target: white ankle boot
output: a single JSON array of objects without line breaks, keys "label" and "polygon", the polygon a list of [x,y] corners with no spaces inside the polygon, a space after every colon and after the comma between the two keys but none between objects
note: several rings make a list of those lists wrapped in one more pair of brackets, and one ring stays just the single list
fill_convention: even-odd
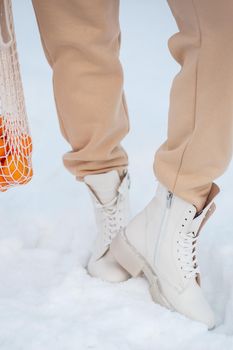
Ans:
[{"label": "white ankle boot", "polygon": [[209,329],[213,328],[215,325],[214,315],[204,296],[200,287],[199,271],[197,266],[196,249],[197,240],[200,230],[204,223],[211,214],[215,208],[213,199],[219,191],[218,185],[213,184],[212,188],[205,207],[201,213],[196,216],[196,208],[192,205],[174,195],[166,189],[163,185],[159,184],[155,196],[145,209],[132,220],[125,230],[113,240],[111,247],[113,254],[117,260],[132,276],[136,276],[142,272],[148,280],[150,285],[150,290],[154,301],[170,309],[175,310],[183,314],[192,319],[205,323]]},{"label": "white ankle boot", "polygon": [[130,182],[128,173],[126,173],[121,181],[117,171],[114,170],[107,173],[86,176],[84,180],[88,187],[91,196],[95,211],[97,227],[97,238],[95,243],[94,250],[87,267],[90,274],[95,277],[98,277],[104,280],[112,282],[119,282],[127,280],[130,276],[128,272],[116,261],[109,248],[113,238],[127,225],[129,218],[129,186]]}]

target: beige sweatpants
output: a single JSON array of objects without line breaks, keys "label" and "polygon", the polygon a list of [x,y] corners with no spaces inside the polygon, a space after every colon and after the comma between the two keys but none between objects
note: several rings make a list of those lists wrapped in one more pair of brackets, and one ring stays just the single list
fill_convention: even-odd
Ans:
[{"label": "beige sweatpants", "polygon": [[[169,4],[180,31],[169,39],[169,48],[176,61],[181,65],[181,69],[175,78],[171,89],[167,139],[155,154],[154,169],[155,175],[161,183],[177,195],[195,205],[200,210],[203,206],[214,180],[224,172],[231,160],[233,135],[233,0],[168,0]],[[121,170],[126,168],[128,164],[127,155],[120,143],[129,130],[128,114],[123,91],[123,73],[119,58],[120,35],[119,18],[119,0],[32,0],[40,31],[43,46],[47,59],[53,70],[53,82],[56,105],[62,134],[70,144],[72,150],[63,156],[64,164],[80,181],[87,174],[101,173],[114,169]]]}]

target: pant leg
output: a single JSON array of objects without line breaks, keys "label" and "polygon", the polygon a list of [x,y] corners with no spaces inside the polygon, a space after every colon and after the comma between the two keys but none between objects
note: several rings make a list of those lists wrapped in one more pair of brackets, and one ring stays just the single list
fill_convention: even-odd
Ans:
[{"label": "pant leg", "polygon": [[62,134],[71,146],[71,150],[64,155],[63,159],[65,167],[81,181],[86,174],[102,173],[114,169],[122,170],[127,167],[128,162],[127,155],[120,143],[129,130],[128,115],[123,90],[123,73],[119,58],[120,33],[119,20],[119,0],[33,0],[33,4],[36,15],[44,50],[49,63],[53,71],[53,83],[55,100]]},{"label": "pant leg", "polygon": [[168,0],[169,4],[180,31],[169,39],[169,47],[172,55],[181,66],[181,70],[175,78],[171,89],[167,140],[161,146],[155,155],[154,172],[159,181],[165,185],[178,196],[193,204],[200,210],[203,206],[214,180],[224,173],[232,157],[233,127],[233,0]]}]

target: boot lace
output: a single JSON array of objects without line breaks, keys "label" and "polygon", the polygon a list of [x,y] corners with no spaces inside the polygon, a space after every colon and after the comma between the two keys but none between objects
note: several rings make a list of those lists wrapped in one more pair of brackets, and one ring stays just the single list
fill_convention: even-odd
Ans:
[{"label": "boot lace", "polygon": [[197,236],[194,231],[189,231],[191,232],[183,232],[185,233],[180,232],[180,237],[178,241],[177,240],[178,247],[177,252],[179,253],[179,257],[178,260],[179,260],[181,264],[181,268],[184,272],[184,278],[190,279],[191,278],[199,273],[199,269],[197,259],[196,252],[197,240]]},{"label": "boot lace", "polygon": [[118,194],[112,201],[104,205],[100,204],[102,203],[97,203],[97,208],[99,209],[100,213],[101,223],[100,223],[102,227],[103,237],[105,244],[105,245],[109,245],[117,234],[123,227],[123,209],[121,204],[122,202],[122,195]]}]

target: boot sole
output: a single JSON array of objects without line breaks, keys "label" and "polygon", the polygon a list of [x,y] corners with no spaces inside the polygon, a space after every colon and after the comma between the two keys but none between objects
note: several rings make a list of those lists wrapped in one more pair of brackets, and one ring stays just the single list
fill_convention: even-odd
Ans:
[{"label": "boot sole", "polygon": [[[119,264],[126,270],[134,277],[138,276],[142,273],[144,274],[149,283],[149,288],[153,301],[158,304],[172,311],[176,311],[176,310],[167,299],[163,294],[160,286],[159,279],[156,273],[141,254],[138,252],[134,246],[132,246],[127,237],[124,230],[119,233],[113,240],[110,248],[115,257]],[[215,324],[214,326],[208,328],[209,332],[215,328]]]},{"label": "boot sole", "polygon": [[171,310],[171,311],[175,311],[175,310],[162,293],[159,282],[158,276],[145,259],[135,248],[135,247],[131,245],[126,236],[125,231],[123,231],[111,242],[111,250],[119,264],[126,270],[134,277],[138,276],[142,273],[144,274],[149,283],[149,288],[153,301]]}]

